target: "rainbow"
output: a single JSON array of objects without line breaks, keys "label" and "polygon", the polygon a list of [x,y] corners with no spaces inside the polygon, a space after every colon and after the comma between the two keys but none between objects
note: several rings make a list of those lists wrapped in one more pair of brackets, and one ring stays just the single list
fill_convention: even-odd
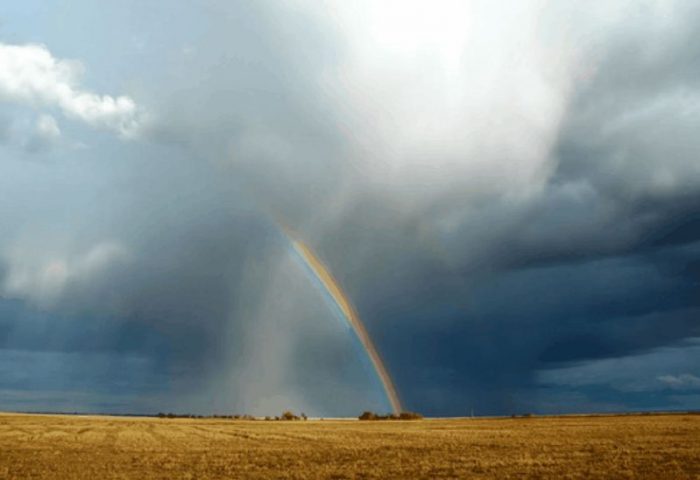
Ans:
[{"label": "rainbow", "polygon": [[378,377],[382,384],[384,391],[394,413],[398,414],[402,411],[401,404],[394,384],[374,344],[358,314],[336,280],[321,261],[306,244],[296,239],[285,229],[285,233],[294,251],[313,275],[323,289],[337,307],[345,321],[349,324],[359,340],[368,356]]}]

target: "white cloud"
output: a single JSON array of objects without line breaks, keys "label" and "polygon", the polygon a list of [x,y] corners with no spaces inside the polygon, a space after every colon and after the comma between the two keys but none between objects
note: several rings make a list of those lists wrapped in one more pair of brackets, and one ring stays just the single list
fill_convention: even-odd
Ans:
[{"label": "white cloud", "polygon": [[339,36],[345,43],[342,58],[331,68],[327,69],[321,83],[323,89],[337,105],[348,126],[348,133],[375,178],[381,178],[382,188],[395,187],[411,200],[428,201],[453,187],[462,191],[504,191],[527,195],[547,178],[550,155],[567,102],[572,81],[570,67],[575,56],[571,49],[542,41],[540,31],[542,2],[538,0],[498,6],[492,2],[465,2],[441,0],[437,5],[419,0],[397,2],[330,2],[320,15],[338,25]]},{"label": "white cloud", "polygon": [[45,46],[32,44],[22,45],[11,45],[0,43],[0,100],[24,104],[37,108],[44,107],[60,109],[67,117],[80,120],[93,127],[113,131],[124,137],[131,137],[137,134],[143,123],[143,116],[133,99],[127,96],[101,95],[81,89],[78,81],[83,68],[80,62],[55,58]]},{"label": "white cloud", "polygon": [[5,297],[27,299],[43,307],[51,306],[59,302],[68,289],[89,290],[94,284],[107,275],[118,264],[128,259],[128,251],[116,242],[103,242],[93,246],[84,253],[70,256],[66,255],[37,256],[35,251],[18,247],[5,256],[8,269],[3,282],[0,286],[0,293]]}]

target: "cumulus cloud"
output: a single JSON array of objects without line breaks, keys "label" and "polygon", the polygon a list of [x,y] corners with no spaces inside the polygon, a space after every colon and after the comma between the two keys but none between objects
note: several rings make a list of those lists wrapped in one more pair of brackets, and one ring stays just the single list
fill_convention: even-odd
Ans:
[{"label": "cumulus cloud", "polygon": [[15,45],[0,43],[0,100],[28,105],[35,108],[56,108],[69,118],[74,118],[84,122],[93,127],[113,131],[125,137],[135,136],[142,127],[142,117],[133,99],[127,96],[100,95],[83,89],[79,82],[83,67],[79,62],[55,58],[46,46],[33,44]]},{"label": "cumulus cloud", "polygon": [[103,242],[93,246],[84,252],[73,255],[45,255],[37,258],[36,252],[20,247],[8,251],[5,256],[6,270],[2,285],[2,296],[24,299],[44,308],[57,306],[68,292],[74,298],[79,298],[105,280],[105,275],[128,259],[128,251],[116,242]]}]

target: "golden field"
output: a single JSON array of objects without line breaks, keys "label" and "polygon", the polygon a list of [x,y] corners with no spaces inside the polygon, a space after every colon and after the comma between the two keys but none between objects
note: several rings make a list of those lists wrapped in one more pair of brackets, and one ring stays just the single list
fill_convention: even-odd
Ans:
[{"label": "golden field", "polygon": [[551,417],[368,422],[333,420],[297,422],[240,421],[207,419],[172,419],[78,416],[2,414],[0,418],[0,479],[67,478],[93,479],[114,478],[154,479],[259,478],[301,479],[312,478],[345,479],[405,478],[473,478],[477,479],[538,478],[566,479],[619,478],[700,479],[700,415],[662,415]]}]

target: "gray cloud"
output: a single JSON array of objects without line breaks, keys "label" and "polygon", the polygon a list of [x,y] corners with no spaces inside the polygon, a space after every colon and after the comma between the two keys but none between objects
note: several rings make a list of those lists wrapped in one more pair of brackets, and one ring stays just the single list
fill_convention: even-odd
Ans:
[{"label": "gray cloud", "polygon": [[51,116],[46,114],[42,114],[37,119],[34,130],[31,136],[25,144],[25,149],[29,152],[39,152],[50,148],[60,140],[61,132],[55,119]]},{"label": "gray cloud", "polygon": [[[8,176],[0,182],[12,202],[0,206],[3,295],[58,316],[114,319],[99,347],[108,352],[135,340],[131,322],[153,328],[170,348],[153,352],[155,365],[167,365],[180,408],[270,410],[298,406],[318,412],[352,414],[359,404],[382,408],[375,384],[343,331],[332,329],[333,315],[290,260],[276,221],[283,221],[315,248],[347,290],[380,347],[409,407],[435,414],[466,413],[469,404],[482,413],[502,413],[539,402],[540,372],[629,358],[632,366],[646,352],[697,335],[697,218],[700,195],[695,132],[698,119],[693,54],[700,44],[693,27],[697,12],[689,2],[625,2],[569,7],[524,3],[516,11],[488,2],[453,5],[457,13],[411,3],[394,18],[369,3],[351,8],[339,3],[288,2],[284,5],[203,2],[198,8],[128,5],[108,7],[125,25],[121,39],[136,39],[137,49],[120,52],[127,70],[120,79],[158,120],[144,128],[142,141],[126,144],[93,133],[91,147],[46,165],[23,166],[17,159],[3,159]],[[636,397],[584,398],[578,404],[636,406]],[[80,350],[80,323],[69,322],[61,349]],[[116,45],[107,32],[96,32],[96,44]],[[556,384],[562,399],[573,394],[567,385]],[[7,335],[6,348],[26,337]],[[148,343],[134,348],[149,359]],[[128,108],[117,123],[135,118]],[[24,312],[7,331],[18,331]],[[92,72],[108,68],[85,61]],[[173,23],[160,21],[167,10]]]},{"label": "gray cloud", "polygon": [[658,381],[673,389],[696,389],[700,388],[700,377],[685,372],[684,374],[675,375],[662,375],[656,378]]}]

